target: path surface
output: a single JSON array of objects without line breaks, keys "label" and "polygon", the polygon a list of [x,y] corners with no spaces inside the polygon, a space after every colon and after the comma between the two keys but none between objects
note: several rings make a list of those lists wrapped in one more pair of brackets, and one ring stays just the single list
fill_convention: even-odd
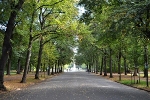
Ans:
[{"label": "path surface", "polygon": [[150,100],[150,93],[140,90],[126,86],[105,79],[99,76],[97,76],[93,74],[89,74],[85,72],[67,72],[69,73],[64,73],[59,76],[53,77],[53,78],[46,81],[30,87],[26,89],[22,90],[14,91],[16,92],[9,93],[5,95],[0,95],[0,100]]}]

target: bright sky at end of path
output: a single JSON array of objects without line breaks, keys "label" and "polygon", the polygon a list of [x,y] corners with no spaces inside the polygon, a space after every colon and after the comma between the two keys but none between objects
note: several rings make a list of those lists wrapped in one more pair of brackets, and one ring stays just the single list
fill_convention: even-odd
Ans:
[{"label": "bright sky at end of path", "polygon": [[85,11],[84,7],[80,6],[78,6],[79,12],[79,16],[81,16],[86,10]]}]

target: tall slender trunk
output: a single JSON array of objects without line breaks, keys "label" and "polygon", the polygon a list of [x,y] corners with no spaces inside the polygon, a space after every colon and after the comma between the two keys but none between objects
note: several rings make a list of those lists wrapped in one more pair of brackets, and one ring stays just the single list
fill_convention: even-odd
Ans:
[{"label": "tall slender trunk", "polygon": [[59,73],[60,68],[59,59],[57,62],[57,73]]},{"label": "tall slender trunk", "polygon": [[147,74],[148,62],[148,56],[147,45],[144,45],[144,60],[145,64],[144,71],[144,77],[146,77],[148,73]]},{"label": "tall slender trunk", "polygon": [[40,40],[40,46],[38,56],[38,61],[36,69],[35,79],[39,79],[39,71],[41,63],[42,54],[43,46],[43,37],[41,35]]},{"label": "tall slender trunk", "polygon": [[[148,39],[146,38],[148,37],[143,37],[145,38],[144,51],[144,61],[145,65],[144,70],[144,77],[147,77],[147,87],[148,85],[148,55],[147,44],[146,44]],[[150,38],[149,31],[148,27],[149,29],[149,21],[148,21],[150,16],[149,15],[150,11],[149,13],[149,8],[147,5],[147,9],[146,16],[147,17],[146,20],[147,18],[146,25],[146,36],[147,34],[149,39]]]},{"label": "tall slender trunk", "polygon": [[124,57],[124,74],[127,75],[127,66],[126,57]]},{"label": "tall slender trunk", "polygon": [[87,68],[86,71],[89,72],[89,64],[86,64],[87,67],[85,68]]},{"label": "tall slender trunk", "polygon": [[106,62],[107,58],[106,55],[107,57],[106,50],[104,50],[104,76],[107,76],[107,67],[106,63],[107,61]]},{"label": "tall slender trunk", "polygon": [[57,62],[55,62],[55,74],[57,74]]},{"label": "tall slender trunk", "polygon": [[147,71],[148,61],[147,51],[147,47],[148,46],[144,45],[144,64],[145,62],[144,69],[144,77],[148,76],[147,75]]},{"label": "tall slender trunk", "polygon": [[52,70],[51,75],[54,75],[54,65],[52,65]]},{"label": "tall slender trunk", "polygon": [[61,63],[60,70],[61,74],[63,71],[63,65]]},{"label": "tall slender trunk", "polygon": [[26,83],[26,78],[29,65],[30,61],[31,54],[32,44],[32,39],[30,35],[30,39],[27,51],[27,53],[25,65],[23,75],[21,82],[22,83]]},{"label": "tall slender trunk", "polygon": [[94,55],[93,53],[92,59],[92,63],[93,69],[93,73],[95,73],[95,60]]},{"label": "tall slender trunk", "polygon": [[96,74],[98,74],[98,57],[97,55],[95,62],[96,70]]},{"label": "tall slender trunk", "polygon": [[48,65],[48,67],[47,74],[50,75],[50,65]]},{"label": "tall slender trunk", "polygon": [[4,40],[2,48],[2,54],[0,60],[0,90],[6,90],[6,88],[3,83],[4,83],[4,69],[6,65],[8,59],[9,53],[11,49],[11,42],[10,40],[12,36],[15,25],[15,21],[17,14],[17,10],[18,12],[21,8],[25,0],[19,0],[18,3],[14,8],[14,10],[12,10],[12,11],[9,18],[7,26],[5,33]]},{"label": "tall slender trunk", "polygon": [[92,69],[91,68],[91,64],[89,62],[89,71],[90,73]]},{"label": "tall slender trunk", "polygon": [[110,73],[110,78],[113,78],[112,71],[112,49],[110,48],[109,61]]},{"label": "tall slender trunk", "polygon": [[[149,82],[148,82],[148,50],[147,50],[148,48],[147,46],[145,46],[145,52],[146,52],[146,55],[145,55],[145,65],[146,66],[145,69],[146,69],[146,85],[147,85],[147,87],[149,87]],[[147,12],[146,18],[147,17],[147,22],[146,22],[146,33],[147,33],[147,35],[150,33],[150,31],[148,29],[149,28],[149,18],[150,18],[149,12],[150,13],[149,6],[147,6],[147,9],[146,12]],[[150,35],[149,36],[150,36]],[[149,37],[150,38],[150,37]]]},{"label": "tall slender trunk", "polygon": [[28,69],[28,72],[31,72],[32,66],[31,62]]},{"label": "tall slender trunk", "polygon": [[18,74],[20,74],[21,69],[20,68],[20,64],[21,60],[19,56],[18,60],[17,73]]},{"label": "tall slender trunk", "polygon": [[101,62],[101,66],[100,71],[100,75],[102,75],[103,69],[104,57],[102,55]]},{"label": "tall slender trunk", "polygon": [[119,49],[118,58],[118,74],[121,74],[121,49]]},{"label": "tall slender trunk", "polygon": [[47,71],[49,76],[50,74],[50,59],[48,65],[48,70]]},{"label": "tall slender trunk", "polygon": [[135,65],[134,70],[134,74],[132,75],[137,76],[137,70],[138,72],[137,63],[137,58],[134,58],[134,67]]}]

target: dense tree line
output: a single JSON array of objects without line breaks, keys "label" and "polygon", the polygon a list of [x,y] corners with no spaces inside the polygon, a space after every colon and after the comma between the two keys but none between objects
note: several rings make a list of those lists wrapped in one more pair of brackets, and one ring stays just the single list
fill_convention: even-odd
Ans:
[{"label": "dense tree line", "polygon": [[[103,71],[104,72],[104,76],[107,76],[107,72],[111,73],[110,74],[110,77],[113,77],[113,72],[118,72],[116,73],[121,74],[123,71],[126,76],[128,71],[134,71],[134,75],[137,75],[137,72],[142,71],[144,71],[144,77],[148,77],[148,66],[149,58],[148,60],[149,50],[150,26],[150,1],[148,0],[91,0],[80,0],[79,5],[85,8],[85,12],[80,18],[80,23],[84,22],[90,28],[88,29],[91,33],[91,36],[86,36],[79,40],[79,51],[77,57],[76,55],[77,60],[77,64],[81,64],[83,62],[87,65],[87,69],[92,72],[95,72],[100,71],[101,76]],[[121,81],[121,76],[120,79]]]}]

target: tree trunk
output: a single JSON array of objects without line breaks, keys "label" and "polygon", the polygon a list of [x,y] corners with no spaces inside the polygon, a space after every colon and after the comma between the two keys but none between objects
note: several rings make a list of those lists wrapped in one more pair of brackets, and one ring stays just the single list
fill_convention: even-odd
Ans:
[{"label": "tree trunk", "polygon": [[18,62],[17,73],[18,74],[20,74],[21,68],[20,70],[20,65],[21,59],[19,57]]},{"label": "tree trunk", "polygon": [[50,59],[49,61],[47,73],[49,76],[50,74]]},{"label": "tree trunk", "polygon": [[63,70],[63,64],[61,64],[60,71],[62,74]]},{"label": "tree trunk", "polygon": [[98,58],[100,57],[96,57],[95,66],[96,64],[96,74],[98,74]]},{"label": "tree trunk", "polygon": [[137,63],[137,58],[134,58],[134,63],[135,67],[134,68],[134,72],[133,76],[137,76],[137,70],[138,72]]},{"label": "tree trunk", "polygon": [[59,71],[60,69],[59,59],[57,62],[57,73],[61,72]]},{"label": "tree trunk", "polygon": [[124,57],[124,71],[125,73],[123,74],[127,75],[127,68],[126,57]]},{"label": "tree trunk", "polygon": [[57,74],[57,62],[55,62],[55,74]]},{"label": "tree trunk", "polygon": [[42,55],[43,46],[42,42],[43,44],[43,37],[41,35],[40,42],[40,46],[38,56],[38,63],[36,69],[35,79],[39,79],[39,70],[40,68]]},{"label": "tree trunk", "polygon": [[63,63],[61,66],[61,72],[63,72]]},{"label": "tree trunk", "polygon": [[[145,50],[146,54],[145,59],[146,69],[145,67],[146,71],[146,83],[147,87],[149,87],[148,76],[148,49],[147,51],[148,47],[146,46],[145,45]],[[146,32],[148,35],[150,31],[148,30],[149,26],[149,16],[150,18],[149,13],[150,13],[149,6],[147,6],[147,17],[146,28]],[[147,60],[146,61],[146,59],[147,59]]]},{"label": "tree trunk", "polygon": [[112,71],[112,49],[110,47],[110,52],[109,56],[110,56],[109,60],[110,72],[110,78],[113,78]]},{"label": "tree trunk", "polygon": [[12,49],[9,54],[8,63],[7,68],[6,75],[10,75],[11,63],[12,51]]},{"label": "tree trunk", "polygon": [[93,73],[95,73],[95,60],[94,55],[93,53],[92,60]]},{"label": "tree trunk", "polygon": [[32,66],[30,63],[28,70],[28,72],[31,72]]},{"label": "tree trunk", "polygon": [[47,72],[49,76],[50,74],[50,66],[49,64]]},{"label": "tree trunk", "polygon": [[118,74],[121,74],[121,49],[119,49],[118,58]]},{"label": "tree trunk", "polygon": [[104,59],[102,55],[101,62],[100,73],[100,75],[102,75],[103,69],[103,63]]},{"label": "tree trunk", "polygon": [[28,46],[26,60],[24,69],[23,76],[21,82],[22,83],[26,83],[26,78],[29,65],[30,61],[31,54],[32,44],[32,39],[30,35],[29,45]]},{"label": "tree trunk", "polygon": [[54,65],[52,65],[52,70],[51,75],[54,75]]},{"label": "tree trunk", "polygon": [[44,75],[44,79],[45,77],[45,70],[46,68],[45,63],[44,61],[43,69]]},{"label": "tree trunk", "polygon": [[87,68],[86,66],[86,71],[89,72],[89,64],[86,64]]},{"label": "tree trunk", "polygon": [[106,55],[107,57],[106,53],[106,49],[105,51],[104,56],[104,76],[107,76],[107,67],[106,63],[107,61],[106,62],[107,58]]},{"label": "tree trunk", "polygon": [[7,26],[5,33],[4,40],[2,48],[2,54],[0,60],[0,90],[6,90],[6,88],[3,83],[4,83],[4,69],[6,65],[8,59],[9,53],[12,48],[11,47],[11,42],[10,40],[12,36],[15,25],[15,21],[17,13],[17,10],[18,12],[21,8],[25,0],[19,0],[18,3],[14,8],[14,10],[12,10],[12,11],[9,18]]},{"label": "tree trunk", "polygon": [[91,72],[91,64],[89,64],[89,72]]},{"label": "tree trunk", "polygon": [[145,77],[149,76],[147,75],[148,73],[147,74],[148,70],[147,72],[148,67],[147,69],[148,65],[148,56],[147,47],[148,46],[144,45],[144,60],[145,64],[144,69],[144,77]]}]

